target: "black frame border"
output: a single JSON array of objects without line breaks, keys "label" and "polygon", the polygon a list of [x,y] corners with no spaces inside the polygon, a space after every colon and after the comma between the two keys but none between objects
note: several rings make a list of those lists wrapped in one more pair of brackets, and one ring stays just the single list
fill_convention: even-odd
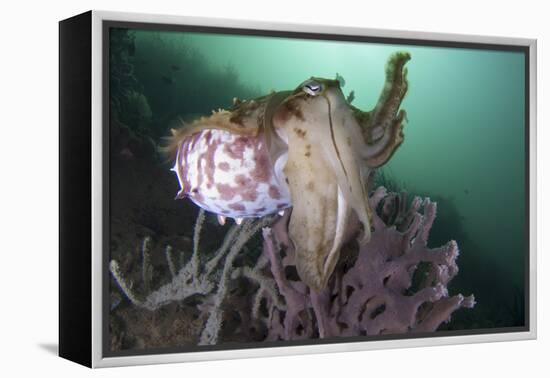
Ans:
[{"label": "black frame border", "polygon": [[91,368],[92,362],[92,306],[91,302],[92,284],[92,270],[90,264],[92,253],[91,241],[92,213],[91,161],[92,153],[92,103],[91,99],[92,77],[92,12],[88,11],[59,22],[59,187],[59,274],[59,306],[58,327],[59,356]]}]

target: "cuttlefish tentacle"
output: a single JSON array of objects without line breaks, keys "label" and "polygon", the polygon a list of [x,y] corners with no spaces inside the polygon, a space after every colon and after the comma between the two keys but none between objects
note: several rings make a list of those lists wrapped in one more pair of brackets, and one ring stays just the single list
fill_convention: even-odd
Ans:
[{"label": "cuttlefish tentacle", "polygon": [[[295,199],[289,223],[289,236],[294,246],[297,271],[302,280],[309,286],[316,289],[322,288],[325,284],[325,260],[330,257],[330,252],[337,249],[334,245],[334,232],[338,227],[338,188],[334,173],[326,168],[325,162],[315,160],[321,159],[322,153],[319,145],[310,145],[305,141],[291,141],[288,158],[284,173],[288,181],[291,198]],[[309,153],[312,159],[302,160],[296,158],[299,153],[303,154]]]},{"label": "cuttlefish tentacle", "polygon": [[398,52],[391,56],[386,66],[385,84],[383,88],[376,106],[371,112],[364,112],[354,107],[352,107],[355,116],[361,127],[364,138],[369,147],[362,152],[366,165],[371,168],[376,168],[382,165],[388,161],[396,150],[403,141],[403,122],[406,118],[406,112],[403,110],[399,110],[402,101],[408,90],[407,69],[403,67],[410,59],[410,54],[403,52]]},{"label": "cuttlefish tentacle", "polygon": [[352,207],[363,225],[363,233],[362,242],[367,242],[370,238],[370,219],[367,193],[362,176],[362,166],[361,153],[366,147],[361,134],[361,129],[351,111],[345,102],[344,97],[332,93],[326,96],[328,105],[329,128],[331,132],[331,138],[324,139],[333,143],[322,143],[325,157],[335,172],[338,181],[338,185],[347,206]]},{"label": "cuttlefish tentacle", "polygon": [[402,131],[403,127],[402,123],[406,116],[406,112],[402,109],[393,120],[382,138],[375,144],[373,149],[369,154],[366,160],[366,165],[371,168],[378,168],[387,162],[393,155],[397,149],[402,143],[404,140],[404,136]]},{"label": "cuttlefish tentacle", "polygon": [[345,241],[344,238],[346,233],[346,229],[351,211],[350,206],[346,204],[343,194],[340,188],[338,188],[337,207],[337,218],[335,235],[332,248],[324,262],[323,279],[322,286],[325,286],[337,263],[340,255],[340,249]]}]

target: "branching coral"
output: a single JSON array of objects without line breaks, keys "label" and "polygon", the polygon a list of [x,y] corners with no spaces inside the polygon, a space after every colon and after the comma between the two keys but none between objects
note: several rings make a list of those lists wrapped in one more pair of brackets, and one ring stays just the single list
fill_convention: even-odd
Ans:
[{"label": "branching coral", "polygon": [[[356,257],[341,261],[330,281],[328,287],[318,292],[307,288],[303,283],[294,279],[291,274],[294,264],[294,252],[288,237],[285,217],[270,229],[264,229],[264,254],[270,261],[271,274],[282,298],[274,299],[272,295],[265,295],[263,300],[268,310],[262,318],[268,328],[268,340],[286,340],[321,337],[371,335],[397,333],[435,331],[440,324],[450,319],[451,314],[460,307],[471,308],[475,303],[473,296],[465,297],[460,294],[450,297],[447,291],[447,285],[458,272],[456,261],[459,251],[456,242],[452,241],[441,247],[432,249],[428,248],[428,236],[436,215],[436,204],[427,199],[415,198],[407,210],[406,194],[387,193],[381,186],[370,196],[370,205],[379,211],[373,215],[373,230],[371,242],[357,248]],[[347,253],[352,254],[353,248],[349,247]],[[271,277],[266,277],[267,282],[271,282]]]},{"label": "branching coral", "polygon": [[[152,266],[150,262],[150,251],[151,237],[146,237],[142,244],[142,269],[143,291],[141,295],[129,285],[120,270],[118,263],[114,259],[110,263],[110,270],[114,279],[129,300],[136,306],[154,311],[171,302],[180,301],[198,294],[204,298],[202,306],[209,315],[200,337],[199,344],[216,344],[223,319],[223,309],[222,305],[227,293],[228,282],[234,270],[233,263],[235,258],[244,246],[256,233],[260,229],[273,221],[273,217],[265,217],[261,219],[246,219],[240,226],[235,225],[228,231],[222,244],[209,260],[202,259],[199,250],[200,234],[205,218],[204,210],[200,210],[194,229],[193,251],[190,259],[178,271],[171,246],[167,246],[165,250],[169,269],[173,277],[169,283],[155,290],[151,290],[150,285],[152,274]],[[223,259],[223,265],[219,267]]]},{"label": "branching coral", "polygon": [[[251,328],[263,325],[260,339],[268,341],[305,339],[321,337],[372,335],[397,333],[434,331],[460,307],[471,308],[475,305],[474,296],[448,295],[447,285],[458,272],[456,261],[459,251],[455,240],[439,248],[428,248],[428,236],[436,215],[436,204],[428,199],[414,198],[409,206],[405,194],[387,193],[386,188],[380,187],[369,198],[370,206],[374,209],[372,237],[368,244],[360,245],[354,241],[361,225],[357,219],[349,221],[347,240],[341,258],[326,288],[316,292],[300,280],[295,268],[294,249],[288,234],[289,211],[275,222],[275,217],[244,220],[242,224],[231,227],[218,250],[208,258],[199,251],[201,230],[205,219],[204,210],[200,212],[195,225],[192,256],[180,267],[170,245],[165,249],[168,268],[172,275],[172,281],[155,290],[151,290],[150,238],[145,238],[142,245],[142,265],[143,295],[131,288],[122,275],[116,261],[111,261],[110,267],[112,275],[120,288],[134,305],[153,311],[170,302],[179,301],[197,295],[202,299],[198,305],[205,319],[198,343],[202,345],[218,344],[229,304],[233,311],[239,312],[240,331],[249,336]],[[253,265],[234,263],[247,242],[261,229],[263,238],[263,250]],[[245,280],[246,295],[233,290],[240,280]]]}]

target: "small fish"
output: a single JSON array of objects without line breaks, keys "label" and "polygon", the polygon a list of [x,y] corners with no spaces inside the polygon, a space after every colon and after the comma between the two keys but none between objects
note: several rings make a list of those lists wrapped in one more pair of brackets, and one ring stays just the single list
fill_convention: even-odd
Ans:
[{"label": "small fish", "polygon": [[355,98],[354,90],[352,90],[347,97],[346,100],[349,104],[351,104]]},{"label": "small fish", "polygon": [[336,77],[335,80],[336,80],[340,83],[340,87],[344,87],[346,82],[345,83],[345,79],[338,73],[336,73]]},{"label": "small fish", "polygon": [[180,67],[176,65],[171,65],[171,69],[174,71],[179,71],[180,69]]},{"label": "small fish", "polygon": [[131,150],[127,147],[123,149],[122,149],[119,154],[122,159],[125,160],[130,160],[134,158],[134,155]]},{"label": "small fish", "polygon": [[173,79],[169,77],[165,76],[161,76],[162,81],[166,84],[171,85],[169,84],[173,84]]},{"label": "small fish", "polygon": [[464,189],[464,192],[467,196],[469,194],[469,190],[468,189]]}]

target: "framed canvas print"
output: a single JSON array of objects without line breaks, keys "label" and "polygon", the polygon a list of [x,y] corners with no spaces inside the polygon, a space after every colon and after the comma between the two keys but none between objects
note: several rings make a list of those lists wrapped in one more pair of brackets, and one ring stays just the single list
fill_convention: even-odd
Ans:
[{"label": "framed canvas print", "polygon": [[60,22],[60,356],[95,367],[477,342],[535,338],[535,298],[535,193],[536,40],[304,25],[91,11]]}]

